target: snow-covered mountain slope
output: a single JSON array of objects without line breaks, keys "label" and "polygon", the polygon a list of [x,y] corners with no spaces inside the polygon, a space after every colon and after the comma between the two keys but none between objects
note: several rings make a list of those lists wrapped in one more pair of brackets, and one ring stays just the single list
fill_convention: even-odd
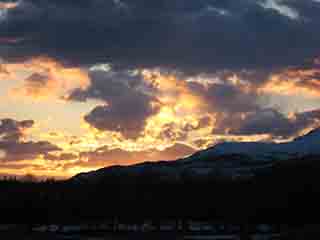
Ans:
[{"label": "snow-covered mountain slope", "polygon": [[314,130],[310,132],[304,136],[297,138],[293,141],[289,143],[286,144],[286,151],[291,153],[295,153],[299,155],[299,156],[304,155],[319,155],[320,153],[320,128]]},{"label": "snow-covered mountain slope", "polygon": [[135,177],[142,176],[151,175],[163,180],[178,181],[186,177],[192,178],[207,177],[224,177],[235,179],[253,177],[257,172],[266,170],[272,167],[275,162],[284,160],[293,159],[310,155],[320,155],[320,128],[309,133],[290,142],[281,144],[273,143],[251,142],[232,142],[222,143],[206,150],[200,151],[186,158],[168,162],[164,161],[155,163],[149,162],[124,167],[118,166],[110,167],[87,173],[83,173],[76,176],[72,179],[84,181],[98,181],[108,176],[114,177],[131,176]]},{"label": "snow-covered mountain slope", "polygon": [[292,141],[287,143],[273,143],[251,142],[228,142],[216,145],[216,146],[204,152],[204,154],[208,154],[212,156],[219,156],[235,154],[242,154],[246,155],[263,160],[264,159],[270,159],[277,158],[278,160],[285,159],[298,156],[299,157],[307,155],[316,155],[320,154],[320,129],[316,129],[307,134],[303,136],[299,137]]}]

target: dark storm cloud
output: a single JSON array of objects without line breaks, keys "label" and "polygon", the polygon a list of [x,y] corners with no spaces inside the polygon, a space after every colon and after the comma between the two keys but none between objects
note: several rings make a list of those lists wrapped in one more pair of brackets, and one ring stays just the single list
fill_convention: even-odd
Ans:
[{"label": "dark storm cloud", "polygon": [[279,137],[284,138],[296,136],[303,130],[309,128],[319,127],[320,115],[320,109],[306,112],[296,113],[293,117],[289,118],[281,113],[273,109],[265,109],[258,112],[253,112],[246,117],[242,122],[241,127],[231,132],[234,134],[250,135],[253,134],[270,134],[275,137]]},{"label": "dark storm cloud", "polygon": [[233,85],[229,83],[225,82],[209,84],[208,86],[194,82],[189,83],[189,87],[192,91],[194,93],[204,98],[207,103],[213,112],[224,113],[236,113],[249,112],[254,111],[260,108],[258,101],[259,96],[255,90],[249,91],[245,91],[243,88],[246,86],[238,85]]},{"label": "dark storm cloud", "polygon": [[0,127],[0,150],[5,151],[5,156],[1,159],[7,161],[31,160],[37,157],[42,154],[46,154],[50,152],[61,151],[61,149],[54,145],[46,141],[35,142],[31,141],[27,142],[23,141],[24,133],[25,130],[30,128],[34,125],[34,121],[32,120],[17,121],[12,119],[2,119]]},{"label": "dark storm cloud", "polygon": [[260,99],[254,84],[252,89],[245,89],[248,85],[242,84],[234,85],[227,81],[228,76],[220,76],[221,82],[217,83],[211,83],[206,86],[200,83],[194,82],[188,83],[188,88],[192,90],[193,93],[198,95],[206,102],[209,113],[213,114],[215,119],[214,124],[213,134],[228,134],[232,130],[240,128],[243,121],[243,115],[248,113],[261,111],[264,107],[259,103]]},{"label": "dark storm cloud", "polygon": [[[268,108],[265,107],[255,87],[251,89],[247,89],[242,85],[232,85],[224,82],[216,84],[211,84],[206,87],[198,83],[190,83],[189,86],[193,91],[195,93],[204,98],[208,105],[208,110],[215,114],[215,127],[213,131],[214,134],[252,135],[265,134],[270,134],[272,138],[285,138],[297,136],[302,130],[314,127],[320,127],[316,124],[320,121],[320,110],[309,111],[297,113],[290,117],[276,109]],[[313,83],[315,89],[317,86],[317,79],[312,73],[312,76],[306,76],[298,83],[306,87]]]},{"label": "dark storm cloud", "polygon": [[257,97],[256,93],[246,93],[238,87],[229,85],[219,84],[213,84],[208,90],[206,96],[209,102],[213,104],[215,109],[219,112],[229,112],[233,113],[244,112],[252,111],[258,109],[259,107],[257,103]]},{"label": "dark storm cloud", "polygon": [[158,112],[157,99],[153,97],[148,93],[154,90],[144,83],[140,75],[136,75],[132,73],[125,71],[116,72],[112,71],[98,71],[90,71],[91,83],[89,88],[85,90],[75,89],[68,98],[69,100],[82,101],[89,99],[96,99],[105,101],[106,105],[97,106],[88,114],[84,118],[87,123],[96,128],[103,131],[107,130],[112,131],[119,132],[126,138],[137,138],[144,128],[147,119]]},{"label": "dark storm cloud", "polygon": [[320,34],[318,30],[320,18],[319,14],[320,4],[315,1],[282,1],[283,5],[291,8],[300,14],[297,19],[292,19],[279,11],[262,7],[264,1],[256,0],[223,1],[211,0],[186,1],[182,0],[161,0],[157,1],[139,0],[115,0],[111,1],[93,0],[66,1],[52,0],[22,0],[18,7],[10,10],[7,17],[0,24],[0,38],[25,39],[14,46],[8,45],[1,50],[1,56],[7,59],[19,59],[32,56],[47,55],[72,64],[90,64],[109,61],[126,67],[131,66],[158,66],[178,69],[183,71],[198,72],[204,71],[209,72],[216,69],[269,68],[303,64],[306,59],[312,58],[319,54],[319,46]]}]

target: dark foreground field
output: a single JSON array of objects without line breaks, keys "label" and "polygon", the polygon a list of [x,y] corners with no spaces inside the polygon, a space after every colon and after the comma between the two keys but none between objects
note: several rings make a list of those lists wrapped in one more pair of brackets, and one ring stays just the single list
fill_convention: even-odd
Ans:
[{"label": "dark foreground field", "polygon": [[284,232],[263,234],[259,233],[239,234],[211,234],[202,232],[192,233],[171,232],[163,233],[156,232],[148,233],[136,233],[132,232],[122,233],[98,233],[93,232],[87,233],[74,233],[70,234],[54,233],[43,233],[19,231],[12,231],[0,232],[0,239],[3,240],[185,240],[220,240],[224,239],[233,240],[310,240],[319,239],[320,232],[319,224],[308,224],[295,228],[288,229]]},{"label": "dark foreground field", "polygon": [[180,235],[177,235],[173,233],[167,234],[74,234],[66,235],[62,234],[40,233],[26,233],[8,232],[0,233],[0,239],[3,240],[177,240],[184,239],[184,236]]},{"label": "dark foreground field", "polygon": [[92,235],[82,234],[66,235],[43,233],[32,233],[28,234],[14,233],[0,233],[0,239],[3,240],[220,240],[224,239],[231,240],[287,240],[311,240],[318,239],[316,235],[303,234],[299,234],[281,237],[277,236],[258,236],[254,235],[249,237],[243,238],[240,236],[236,236],[222,235],[218,236],[212,235],[202,235],[200,234],[194,235],[168,234],[126,234],[118,235],[120,234],[113,235],[115,234]]}]

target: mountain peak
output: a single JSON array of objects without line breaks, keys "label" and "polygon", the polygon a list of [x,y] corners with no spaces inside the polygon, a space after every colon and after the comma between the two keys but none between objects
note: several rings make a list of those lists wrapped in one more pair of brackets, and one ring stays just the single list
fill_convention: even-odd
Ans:
[{"label": "mountain peak", "polygon": [[253,157],[257,157],[261,159],[272,157],[284,159],[289,158],[293,155],[301,156],[304,155],[309,155],[320,154],[320,128],[316,128],[308,133],[295,139],[292,141],[287,143],[255,142],[227,142],[219,144],[210,149],[209,153],[212,155],[218,155],[222,156],[224,155],[241,154]]}]

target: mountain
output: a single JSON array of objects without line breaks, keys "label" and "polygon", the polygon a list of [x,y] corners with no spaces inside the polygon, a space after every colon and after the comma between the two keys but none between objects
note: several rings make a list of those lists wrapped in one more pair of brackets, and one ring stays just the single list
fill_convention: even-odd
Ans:
[{"label": "mountain", "polygon": [[203,178],[246,179],[250,178],[261,172],[268,171],[274,164],[284,160],[303,158],[307,156],[313,156],[320,155],[320,129],[316,129],[303,136],[299,137],[288,143],[241,142],[227,142],[219,144],[206,150],[200,151],[188,157],[174,161],[151,162],[147,162],[130,166],[116,166],[100,169],[96,171],[86,173],[82,173],[72,178],[73,181],[88,182],[97,182],[109,177],[135,177],[152,176],[163,181],[179,181],[184,178],[199,179]]},{"label": "mountain", "polygon": [[306,155],[316,155],[320,154],[320,150],[319,146],[320,140],[320,129],[316,129],[303,136],[297,138],[290,142],[286,143],[272,143],[250,142],[230,142],[219,144],[208,151],[212,155],[218,155],[243,154],[253,157],[265,159],[274,158],[280,159],[284,158],[287,159],[293,157],[302,157]]},{"label": "mountain", "polygon": [[8,180],[0,181],[0,210],[2,218],[9,222],[21,221],[27,223],[58,223],[97,222],[122,219],[141,222],[148,218],[156,221],[172,219],[208,219],[213,222],[267,222],[285,221],[297,222],[319,216],[320,212],[320,174],[320,156],[318,148],[320,136],[320,130],[315,130],[288,143],[277,144],[273,143],[224,143],[176,161],[164,161],[156,163],[148,162],[126,167],[122,166],[115,166],[77,175],[71,179],[65,181],[23,182]]}]

